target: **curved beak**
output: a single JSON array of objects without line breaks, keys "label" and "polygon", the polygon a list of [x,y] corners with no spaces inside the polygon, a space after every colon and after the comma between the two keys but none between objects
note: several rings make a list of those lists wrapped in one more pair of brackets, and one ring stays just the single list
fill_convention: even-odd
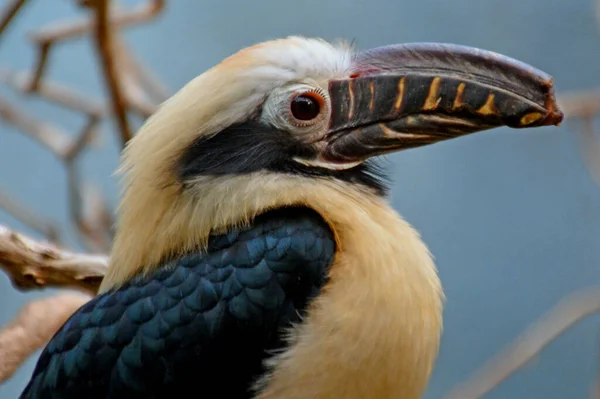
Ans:
[{"label": "curved beak", "polygon": [[331,164],[354,164],[373,156],[430,144],[472,133],[503,126],[514,128],[529,128],[561,124],[563,116],[557,105],[551,76],[528,65],[496,53],[474,48],[450,44],[416,43],[381,47],[356,54],[352,73],[349,78],[330,81],[329,88],[332,111],[326,143],[320,154],[321,160]]}]

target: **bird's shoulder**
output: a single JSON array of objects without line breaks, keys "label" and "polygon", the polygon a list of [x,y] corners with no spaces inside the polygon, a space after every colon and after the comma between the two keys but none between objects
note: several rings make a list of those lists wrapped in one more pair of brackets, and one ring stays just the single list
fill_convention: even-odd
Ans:
[{"label": "bird's shoulder", "polygon": [[56,397],[49,393],[55,391],[59,397],[74,397],[80,394],[105,397],[106,393],[128,392],[128,398],[134,393],[156,392],[170,384],[179,384],[186,378],[194,383],[198,382],[194,375],[200,376],[206,386],[214,385],[218,372],[230,372],[240,378],[239,387],[231,385],[230,389],[245,389],[249,380],[261,372],[266,351],[282,346],[281,328],[298,320],[302,312],[327,281],[328,268],[333,262],[335,247],[333,232],[321,217],[310,209],[294,207],[269,211],[257,217],[250,226],[211,236],[206,251],[189,253],[174,257],[152,272],[137,276],[120,287],[97,296],[81,307],[59,330],[41,354],[26,392],[34,393],[23,397]]}]

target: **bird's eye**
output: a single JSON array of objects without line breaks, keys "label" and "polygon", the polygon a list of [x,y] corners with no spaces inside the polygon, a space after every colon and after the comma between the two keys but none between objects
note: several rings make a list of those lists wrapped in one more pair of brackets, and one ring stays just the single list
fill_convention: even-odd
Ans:
[{"label": "bird's eye", "polygon": [[275,89],[270,93],[263,106],[261,116],[265,121],[280,128],[294,133],[303,137],[309,135],[324,134],[329,119],[331,106],[328,93],[316,84],[302,83],[293,83]]},{"label": "bird's eye", "polygon": [[320,105],[318,100],[313,97],[315,96],[308,94],[302,94],[304,95],[299,95],[294,98],[291,103],[291,110],[292,114],[296,119],[304,121],[308,121],[314,119],[319,115],[320,109]]},{"label": "bird's eye", "polygon": [[290,102],[290,112],[294,120],[293,123],[299,126],[313,124],[318,117],[319,117],[324,106],[324,100],[321,94],[317,92],[304,92],[293,97]]}]

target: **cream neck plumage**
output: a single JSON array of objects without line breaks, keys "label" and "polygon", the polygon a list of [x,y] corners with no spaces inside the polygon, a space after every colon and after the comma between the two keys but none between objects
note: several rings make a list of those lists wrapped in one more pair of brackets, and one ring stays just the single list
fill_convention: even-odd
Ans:
[{"label": "cream neck plumage", "polygon": [[178,204],[153,202],[154,207],[142,213],[123,211],[122,222],[132,224],[122,230],[139,232],[117,236],[109,282],[117,283],[128,279],[131,269],[119,268],[119,264],[140,264],[140,271],[150,271],[163,254],[184,251],[206,241],[209,233],[250,223],[253,217],[268,209],[289,205],[305,205],[318,211],[333,228],[339,248],[331,273],[331,280],[309,311],[309,315],[292,335],[292,344],[286,352],[273,360],[274,369],[263,381],[264,390],[257,398],[368,398],[420,398],[426,386],[437,355],[442,325],[443,294],[436,270],[429,252],[415,231],[380,197],[367,190],[325,179],[315,185],[314,179],[258,173],[250,176],[226,178],[207,178],[196,183],[187,195],[170,197]]}]

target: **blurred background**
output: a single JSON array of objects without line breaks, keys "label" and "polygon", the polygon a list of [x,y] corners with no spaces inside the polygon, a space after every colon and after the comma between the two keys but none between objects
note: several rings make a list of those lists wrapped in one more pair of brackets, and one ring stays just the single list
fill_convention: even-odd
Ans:
[{"label": "blurred background", "polygon": [[[525,331],[567,297],[597,286],[600,280],[600,185],[594,174],[594,146],[600,146],[600,135],[590,130],[591,117],[568,119],[562,126],[521,131],[504,128],[391,155],[385,162],[393,179],[392,204],[421,234],[435,256],[447,297],[444,334],[439,358],[425,398],[446,398]],[[173,93],[191,79],[239,49],[262,41],[294,34],[354,40],[359,49],[399,42],[432,41],[464,44],[496,51],[531,64],[554,76],[557,93],[569,99],[569,114],[584,115],[600,108],[598,98],[572,97],[571,93],[600,89],[600,28],[593,0],[372,0],[368,2],[333,0],[278,1],[218,1],[170,0],[149,21],[123,26],[120,36],[128,49],[122,48],[159,78],[168,93]],[[115,176],[121,145],[120,127],[113,116],[102,118],[96,134],[74,160],[74,168],[49,150],[50,146],[29,130],[40,132],[32,117],[44,123],[44,134],[65,145],[53,149],[65,158],[66,145],[75,141],[90,117],[61,106],[36,93],[29,95],[14,88],[27,80],[11,71],[34,71],[40,52],[30,33],[88,17],[93,13],[74,0],[27,0],[0,37],[0,224],[36,239],[59,239],[59,245],[75,251],[104,253],[107,242],[98,229],[109,222],[119,196]],[[489,392],[485,398],[536,398],[553,399],[600,398],[594,388],[600,374],[600,316],[594,314],[573,325],[523,367]],[[69,86],[101,108],[109,103],[110,96],[93,36],[83,35],[52,44],[43,80]],[[8,325],[27,302],[56,294],[57,289],[17,290],[8,276],[0,272],[0,326]],[[0,398],[16,398],[28,380],[38,355],[36,350],[0,388]],[[132,93],[131,129],[134,133],[154,103],[142,93]],[[144,1],[120,1],[120,8],[144,7]],[[0,10],[20,3],[13,0],[2,0]]]}]

